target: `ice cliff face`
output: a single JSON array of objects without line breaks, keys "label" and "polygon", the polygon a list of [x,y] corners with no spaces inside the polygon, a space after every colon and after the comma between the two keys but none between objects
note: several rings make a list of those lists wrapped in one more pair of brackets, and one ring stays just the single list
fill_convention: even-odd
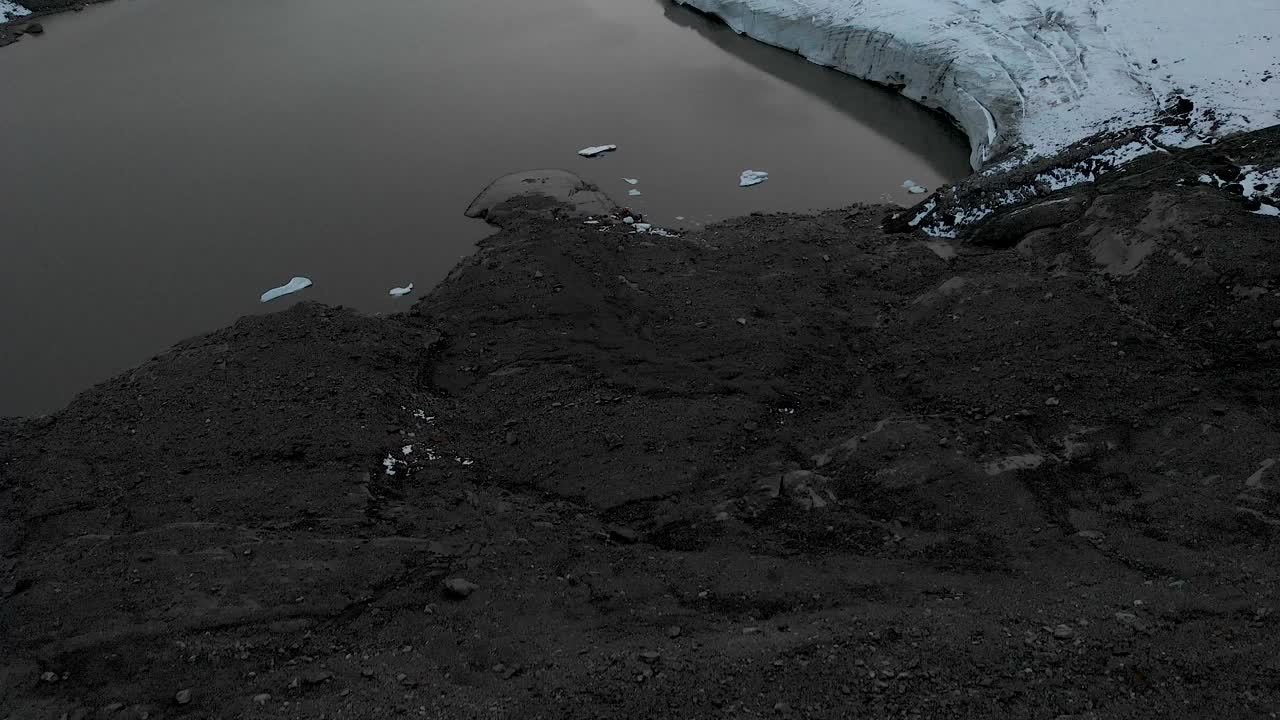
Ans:
[{"label": "ice cliff face", "polygon": [[1275,0],[1049,0],[1039,3],[1028,0],[675,0],[723,19],[737,32],[798,53],[809,60],[867,80],[896,87],[913,100],[951,115],[971,140],[971,164],[976,169],[1013,150],[1027,157],[1047,155],[1097,132],[1133,126],[1154,119],[1177,95],[1189,98],[1197,106],[1191,133],[1213,134],[1264,127],[1280,121],[1280,77],[1276,49],[1280,31],[1280,9]]}]

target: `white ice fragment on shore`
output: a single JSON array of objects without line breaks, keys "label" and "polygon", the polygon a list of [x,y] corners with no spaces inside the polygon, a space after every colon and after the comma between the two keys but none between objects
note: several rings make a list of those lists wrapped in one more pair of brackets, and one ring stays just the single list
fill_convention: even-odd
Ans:
[{"label": "white ice fragment on shore", "polygon": [[634,178],[622,178],[623,180],[629,184],[634,185],[638,184],[638,179]]},{"label": "white ice fragment on shore", "polygon": [[607,145],[593,146],[582,149],[578,151],[578,154],[584,157],[595,157],[604,153],[616,151],[618,146],[611,144]]},{"label": "white ice fragment on shore", "polygon": [[635,219],[631,216],[627,216],[622,219],[623,223],[630,225],[636,223]]},{"label": "white ice fragment on shore", "polygon": [[642,192],[636,189],[631,189],[628,191],[628,195],[634,197],[642,196]]},{"label": "white ice fragment on shore", "polygon": [[651,229],[652,225],[648,223],[635,223],[633,227],[637,233],[646,233]]},{"label": "white ice fragment on shore", "polygon": [[396,467],[398,463],[402,462],[393,457],[393,456],[389,454],[383,461],[384,468],[387,475],[392,476],[396,475]]},{"label": "white ice fragment on shore", "polygon": [[927,188],[919,185],[909,178],[902,183],[902,187],[912,194],[922,194],[928,192]]},{"label": "white ice fragment on shore", "polygon": [[583,223],[589,225],[599,225],[601,221],[595,220],[587,220]]},{"label": "white ice fragment on shore", "polygon": [[260,302],[265,303],[282,296],[296,292],[306,288],[313,284],[310,279],[303,277],[294,277],[286,284],[267,291],[261,295]]},{"label": "white ice fragment on shore", "polygon": [[1262,202],[1260,209],[1253,211],[1253,214],[1274,217],[1280,217],[1280,208]]},{"label": "white ice fragment on shore", "polygon": [[406,456],[412,454],[414,445],[410,444],[411,445],[406,445],[402,447],[402,454]]},{"label": "white ice fragment on shore", "polygon": [[0,0],[0,22],[10,18],[22,17],[31,14],[30,10],[19,4],[10,0]]},{"label": "white ice fragment on shore", "polygon": [[413,416],[415,419],[422,420],[426,422],[430,422],[435,420],[435,416],[427,416],[424,410],[418,409],[413,412]]},{"label": "white ice fragment on shore", "polygon": [[401,287],[394,287],[389,291],[389,295],[399,297],[411,293],[414,287],[413,283],[409,283],[407,286]]},{"label": "white ice fragment on shore", "polygon": [[910,227],[915,227],[936,208],[936,200],[930,199],[922,208],[920,212],[908,223]]},{"label": "white ice fragment on shore", "polygon": [[740,187],[747,187],[756,185],[765,182],[770,177],[767,171],[744,170],[740,176]]}]

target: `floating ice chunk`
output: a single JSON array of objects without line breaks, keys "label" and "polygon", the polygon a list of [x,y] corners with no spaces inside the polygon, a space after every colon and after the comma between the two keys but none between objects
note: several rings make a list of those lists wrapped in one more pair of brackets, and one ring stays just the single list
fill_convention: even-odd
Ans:
[{"label": "floating ice chunk", "polygon": [[638,184],[638,179],[634,178],[622,178],[623,180],[629,184],[634,185]]},{"label": "floating ice chunk", "polygon": [[684,220],[685,218],[685,216],[675,216],[675,219],[678,220]]},{"label": "floating ice chunk", "polygon": [[389,291],[389,295],[399,297],[411,293],[414,287],[413,283],[409,283],[407,286],[401,287],[394,287]]},{"label": "floating ice chunk", "polygon": [[0,23],[9,18],[23,17],[30,14],[29,10],[23,6],[16,3],[11,0],[0,0]]},{"label": "floating ice chunk", "polygon": [[595,157],[604,153],[615,151],[617,150],[617,146],[612,144],[595,146],[584,148],[578,151],[578,154],[584,157]]},{"label": "floating ice chunk", "polygon": [[747,187],[756,185],[764,182],[768,179],[769,175],[766,171],[744,170],[740,176],[740,187]]},{"label": "floating ice chunk", "polygon": [[587,220],[583,222],[585,223],[583,224],[593,225],[599,225],[601,221],[595,220]]},{"label": "floating ice chunk", "polygon": [[633,227],[637,233],[646,233],[651,229],[652,225],[648,223],[635,223]]},{"label": "floating ice chunk", "polygon": [[902,183],[902,187],[912,194],[922,194],[928,192],[926,187],[918,185],[912,179],[907,179]]},{"label": "floating ice chunk", "polygon": [[303,277],[294,277],[285,285],[271,289],[262,294],[260,298],[260,302],[265,303],[282,296],[296,292],[306,288],[313,284],[310,279]]},{"label": "floating ice chunk", "polygon": [[628,195],[633,197],[637,197],[642,195],[641,191],[635,189],[631,189],[628,191]]},{"label": "floating ice chunk", "polygon": [[1262,203],[1260,208],[1252,213],[1265,216],[1280,217],[1280,208],[1264,203]]}]

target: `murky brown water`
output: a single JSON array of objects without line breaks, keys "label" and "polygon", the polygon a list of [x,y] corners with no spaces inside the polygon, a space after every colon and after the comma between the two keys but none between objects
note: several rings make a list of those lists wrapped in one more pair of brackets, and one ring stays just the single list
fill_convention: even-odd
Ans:
[{"label": "murky brown water", "polygon": [[[561,167],[576,171],[662,224],[698,223],[757,210],[800,210],[882,199],[908,200],[900,185],[907,178],[931,186],[968,172],[963,137],[902,98],[756,43],[666,0],[368,0],[119,0],[81,13],[46,19],[48,32],[0,51],[0,415],[47,413],[65,404],[75,392],[146,359],[184,337],[225,325],[241,314],[280,309],[301,298],[344,304],[377,313],[405,309],[489,231],[460,212],[493,177],[522,168]],[[316,286],[264,307],[258,295],[295,275],[310,276]],[[739,190],[736,179],[744,168],[770,171],[765,185]],[[579,147],[617,143],[619,152],[593,161],[577,157]],[[395,301],[386,290],[413,281],[416,294]],[[637,178],[642,197],[629,199],[623,177]]]}]

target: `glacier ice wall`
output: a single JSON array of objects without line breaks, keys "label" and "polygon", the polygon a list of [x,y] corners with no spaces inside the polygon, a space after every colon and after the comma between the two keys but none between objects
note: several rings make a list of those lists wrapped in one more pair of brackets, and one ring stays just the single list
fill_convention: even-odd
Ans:
[{"label": "glacier ice wall", "polygon": [[1280,33],[1280,14],[1271,0],[1050,0],[674,0],[724,20],[733,30],[860,78],[895,87],[912,100],[948,113],[968,136],[974,169],[1016,149],[1028,157],[1047,155],[1097,132],[1120,129],[1152,120],[1175,95],[1192,99],[1198,110],[1196,131],[1209,134],[1263,127],[1280,121],[1280,81],[1266,83]]}]

